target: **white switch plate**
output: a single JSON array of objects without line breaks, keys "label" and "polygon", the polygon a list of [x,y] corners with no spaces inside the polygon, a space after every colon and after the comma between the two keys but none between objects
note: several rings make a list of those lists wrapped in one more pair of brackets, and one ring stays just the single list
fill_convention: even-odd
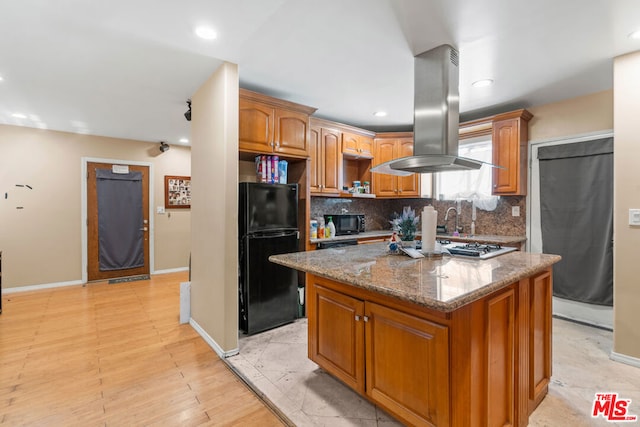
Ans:
[{"label": "white switch plate", "polygon": [[512,216],[515,217],[519,217],[520,215],[520,207],[518,206],[512,206]]},{"label": "white switch plate", "polygon": [[629,225],[634,226],[640,226],[640,209],[629,209]]},{"label": "white switch plate", "polygon": [[165,208],[162,206],[157,206],[157,214],[165,214]]}]

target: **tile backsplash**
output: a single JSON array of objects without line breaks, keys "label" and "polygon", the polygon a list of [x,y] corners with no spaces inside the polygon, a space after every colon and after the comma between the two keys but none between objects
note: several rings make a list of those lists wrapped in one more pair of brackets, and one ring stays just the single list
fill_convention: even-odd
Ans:
[{"label": "tile backsplash", "polygon": [[[341,198],[311,197],[310,219],[316,219],[326,214],[338,214],[343,213],[364,214],[366,218],[366,231],[391,229],[390,221],[394,213],[402,214],[403,206],[409,206],[416,210],[416,214],[420,214],[424,206],[432,204],[438,213],[438,225],[443,225],[446,208],[457,206],[455,201],[442,201],[431,199],[375,199]],[[526,236],[526,196],[504,196],[499,199],[497,208],[493,211],[476,210],[476,221],[475,230],[476,234],[493,235]],[[470,233],[472,210],[471,202],[462,201],[459,225],[463,226],[463,234]],[[453,230],[455,222],[455,215],[451,215],[448,220],[447,229]],[[512,209],[516,205],[520,210],[520,217],[512,217]]]}]

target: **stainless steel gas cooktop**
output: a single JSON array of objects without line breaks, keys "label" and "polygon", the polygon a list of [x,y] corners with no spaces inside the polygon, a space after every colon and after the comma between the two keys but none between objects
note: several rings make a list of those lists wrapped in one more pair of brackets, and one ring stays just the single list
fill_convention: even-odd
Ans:
[{"label": "stainless steel gas cooktop", "polygon": [[493,244],[468,243],[454,242],[442,242],[442,249],[448,251],[451,255],[470,257],[480,259],[486,259],[501,255],[518,249],[514,247],[504,247],[499,245]]}]

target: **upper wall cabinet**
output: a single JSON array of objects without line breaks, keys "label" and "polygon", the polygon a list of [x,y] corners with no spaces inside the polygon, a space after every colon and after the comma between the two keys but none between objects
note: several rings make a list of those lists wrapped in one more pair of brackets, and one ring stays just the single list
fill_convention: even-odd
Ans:
[{"label": "upper wall cabinet", "polygon": [[326,125],[326,122],[312,118],[311,122],[310,145],[311,151],[309,167],[310,185],[310,193],[315,194],[332,195],[337,196],[339,192],[340,188],[341,165],[340,158],[340,132]]},{"label": "upper wall cabinet", "polygon": [[247,152],[269,154],[276,154],[295,157],[309,157],[310,153],[309,139],[310,135],[309,117],[316,109],[309,107],[274,98],[240,88],[239,111],[239,150]]},{"label": "upper wall cabinet", "polygon": [[312,117],[310,139],[311,150],[310,175],[310,189],[311,195],[320,196],[361,197],[373,197],[373,195],[348,194],[342,187],[352,187],[353,181],[371,181],[371,175],[370,171],[373,155],[373,147],[374,133],[369,131],[344,124],[318,118]]},{"label": "upper wall cabinet", "polygon": [[528,122],[534,116],[525,109],[494,116],[492,120],[493,164],[504,167],[493,169],[492,191],[493,195],[504,195],[525,196],[527,192],[527,169],[528,147]]},{"label": "upper wall cabinet", "polygon": [[[420,182],[421,174],[414,174],[407,176],[397,176],[377,173],[373,173],[373,185],[375,193],[377,197],[388,197],[392,198],[409,197],[420,197]],[[378,133],[374,143],[374,166],[385,162],[404,157],[413,155],[413,135],[409,132],[403,132],[399,133]]]},{"label": "upper wall cabinet", "polygon": [[374,156],[373,151],[374,137],[348,132],[342,132],[342,152],[344,156],[349,157],[368,159],[372,159]]}]

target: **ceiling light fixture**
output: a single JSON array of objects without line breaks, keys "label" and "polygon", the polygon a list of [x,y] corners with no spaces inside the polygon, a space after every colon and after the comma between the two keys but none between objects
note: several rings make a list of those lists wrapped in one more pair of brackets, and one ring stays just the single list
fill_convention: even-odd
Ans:
[{"label": "ceiling light fixture", "polygon": [[205,40],[212,40],[217,38],[217,33],[210,27],[202,26],[195,28],[195,34],[199,37]]},{"label": "ceiling light fixture", "polygon": [[162,141],[161,140],[159,150],[164,153],[170,149],[170,147],[166,142]]},{"label": "ceiling light fixture", "polygon": [[636,30],[628,35],[629,38],[632,39],[640,39],[640,30]]},{"label": "ceiling light fixture", "polygon": [[387,116],[387,112],[383,111],[378,111],[373,113],[373,115],[376,117],[383,117]]},{"label": "ceiling light fixture", "polygon": [[180,138],[179,141],[180,143],[184,143],[185,144],[189,142],[190,141],[186,138]]},{"label": "ceiling light fixture", "polygon": [[188,111],[184,113],[184,116],[187,121],[191,121],[191,101],[189,98],[187,101],[188,109]]},{"label": "ceiling light fixture", "polygon": [[27,116],[21,113],[12,113],[11,116],[18,119],[26,119],[27,117]]},{"label": "ceiling light fixture", "polygon": [[3,81],[4,80],[2,76],[0,76],[0,81]]},{"label": "ceiling light fixture", "polygon": [[473,82],[472,85],[474,87],[485,87],[489,86],[493,84],[493,80],[491,79],[484,79]]}]

